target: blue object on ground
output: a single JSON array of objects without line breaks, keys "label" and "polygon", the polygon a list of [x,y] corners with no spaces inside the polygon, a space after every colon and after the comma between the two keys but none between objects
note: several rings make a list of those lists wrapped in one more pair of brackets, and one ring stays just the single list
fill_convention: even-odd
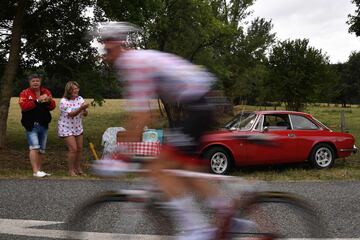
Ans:
[{"label": "blue object on ground", "polygon": [[159,141],[158,136],[158,134],[156,130],[154,129],[147,129],[147,130],[143,132],[142,139],[143,142],[155,142]]},{"label": "blue object on ground", "polygon": [[148,129],[143,132],[142,139],[143,142],[158,142],[163,143],[163,130],[161,129]]}]

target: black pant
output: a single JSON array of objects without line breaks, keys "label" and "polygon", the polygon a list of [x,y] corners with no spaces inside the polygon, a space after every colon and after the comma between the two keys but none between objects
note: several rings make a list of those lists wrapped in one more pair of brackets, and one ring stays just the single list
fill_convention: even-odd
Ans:
[{"label": "black pant", "polygon": [[175,128],[170,128],[169,132],[166,135],[166,143],[171,146],[174,147],[181,152],[188,155],[196,155],[198,154],[201,138],[204,133],[212,128],[215,123],[214,118],[214,107],[210,103],[209,104],[204,96],[198,100],[186,103],[184,105],[185,119]]}]

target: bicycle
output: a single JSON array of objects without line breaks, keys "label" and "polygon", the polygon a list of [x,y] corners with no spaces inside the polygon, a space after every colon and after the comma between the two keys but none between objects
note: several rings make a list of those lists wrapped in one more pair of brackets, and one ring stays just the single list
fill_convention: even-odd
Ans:
[{"label": "bicycle", "polygon": [[[253,186],[253,184],[236,177],[215,175],[203,173],[196,173],[179,170],[166,170],[181,177],[201,177],[222,184],[232,190],[230,196],[234,200],[235,206],[233,213],[223,220],[218,228],[217,239],[233,239],[250,238],[267,240],[281,238],[322,238],[326,236],[323,225],[313,206],[300,196],[284,192],[275,192],[259,190]],[[90,239],[102,239],[104,235],[96,238],[97,233],[113,233],[113,239],[170,239],[179,232],[171,217],[171,210],[163,200],[161,190],[140,186],[140,187],[101,193],[96,197],[83,204],[75,214],[71,216],[68,222],[69,239],[89,239],[89,234],[94,237]],[[212,210],[204,209],[209,219],[216,220]],[[244,221],[253,224],[252,229],[244,229]],[[143,172],[142,168],[135,171],[135,173]]]}]

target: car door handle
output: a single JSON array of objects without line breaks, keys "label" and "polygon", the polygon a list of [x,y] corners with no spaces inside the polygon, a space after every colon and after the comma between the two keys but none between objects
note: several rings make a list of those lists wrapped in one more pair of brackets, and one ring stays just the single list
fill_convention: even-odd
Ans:
[{"label": "car door handle", "polygon": [[296,135],[292,133],[288,134],[288,137],[295,137]]}]

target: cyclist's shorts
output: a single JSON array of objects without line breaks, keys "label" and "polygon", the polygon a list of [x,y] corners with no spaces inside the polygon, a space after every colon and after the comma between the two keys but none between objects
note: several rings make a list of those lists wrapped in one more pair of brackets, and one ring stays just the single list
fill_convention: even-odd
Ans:
[{"label": "cyclist's shorts", "polygon": [[185,119],[174,128],[170,128],[168,132],[165,134],[165,138],[166,144],[180,152],[184,154],[194,156],[198,156],[201,144],[200,140],[203,134],[214,126],[215,123],[214,118],[214,106],[207,102],[206,98],[201,98],[200,100],[188,103],[184,106],[185,114]]}]

